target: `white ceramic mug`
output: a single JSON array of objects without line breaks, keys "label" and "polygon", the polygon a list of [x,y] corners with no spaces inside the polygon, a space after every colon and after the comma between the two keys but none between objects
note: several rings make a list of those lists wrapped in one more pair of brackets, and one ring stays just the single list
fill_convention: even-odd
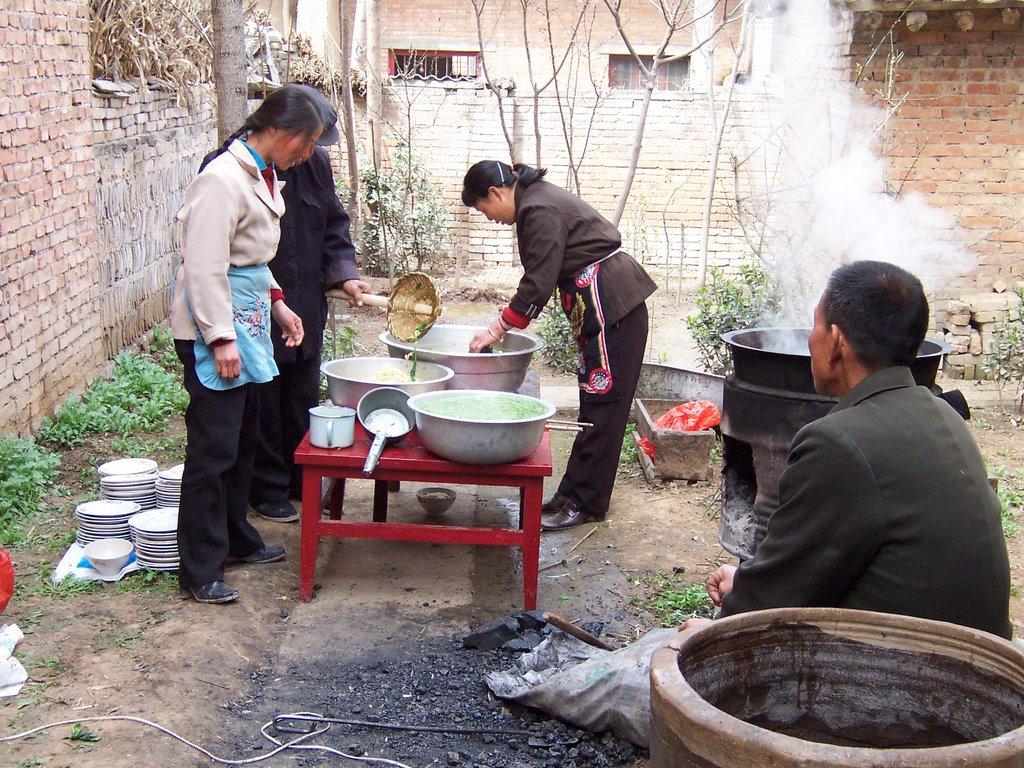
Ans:
[{"label": "white ceramic mug", "polygon": [[327,448],[345,448],[354,444],[355,410],[349,407],[335,406],[317,406],[309,410],[310,418],[310,443],[316,447]]}]

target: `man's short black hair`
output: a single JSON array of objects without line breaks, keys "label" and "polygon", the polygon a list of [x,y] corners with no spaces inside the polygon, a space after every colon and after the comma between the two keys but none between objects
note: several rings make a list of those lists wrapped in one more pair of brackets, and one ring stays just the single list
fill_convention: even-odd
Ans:
[{"label": "man's short black hair", "polygon": [[892,264],[875,261],[856,261],[836,269],[830,277],[821,302],[826,325],[836,325],[843,332],[860,361],[871,371],[893,366],[908,366],[914,361],[927,332],[929,321],[928,302],[919,279],[905,270]]}]

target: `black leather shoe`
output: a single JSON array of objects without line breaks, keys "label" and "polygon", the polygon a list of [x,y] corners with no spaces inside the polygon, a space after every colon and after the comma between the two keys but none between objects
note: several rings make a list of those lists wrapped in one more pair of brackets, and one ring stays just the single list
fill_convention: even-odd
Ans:
[{"label": "black leather shoe", "polygon": [[284,500],[264,502],[259,504],[254,507],[258,515],[263,518],[273,521],[285,523],[299,520],[299,513],[293,505],[290,500]]},{"label": "black leather shoe", "polygon": [[200,603],[225,603],[235,601],[239,596],[237,590],[231,587],[223,581],[218,580],[202,586],[198,588],[193,588],[189,590],[193,598]]},{"label": "black leather shoe", "polygon": [[239,558],[231,557],[228,558],[227,564],[262,564],[275,562],[285,559],[286,554],[285,547],[278,545],[273,546],[265,546],[247,556]]},{"label": "black leather shoe", "polygon": [[560,511],[542,518],[541,531],[552,531],[563,530],[599,520],[598,516],[580,509],[572,503],[567,501],[563,506]]},{"label": "black leather shoe", "polygon": [[548,514],[560,511],[566,503],[567,499],[556,492],[553,496],[542,504],[542,513]]}]

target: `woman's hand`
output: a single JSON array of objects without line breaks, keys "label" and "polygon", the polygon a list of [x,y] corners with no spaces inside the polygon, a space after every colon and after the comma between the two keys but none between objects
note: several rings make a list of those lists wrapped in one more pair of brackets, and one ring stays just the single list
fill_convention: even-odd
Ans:
[{"label": "woman's hand", "polygon": [[271,313],[273,318],[282,329],[282,336],[287,347],[295,347],[301,345],[304,335],[301,319],[282,301],[277,301],[272,304]]},{"label": "woman's hand", "polygon": [[238,346],[234,340],[230,340],[212,346],[217,375],[224,379],[235,379],[239,377],[241,372],[241,360]]},{"label": "woman's hand", "polygon": [[721,606],[723,598],[732,591],[734,578],[737,569],[735,566],[727,565],[722,565],[710,576],[706,583],[706,588],[709,596],[712,602],[715,606]]},{"label": "woman's hand", "polygon": [[355,308],[362,305],[361,301],[363,293],[371,291],[371,286],[367,283],[359,279],[351,279],[346,281],[342,284],[341,289],[348,296],[347,300],[349,307]]},{"label": "woman's hand", "polygon": [[487,347],[492,345],[500,340],[500,337],[494,335],[491,329],[489,328],[476,334],[470,343],[469,351],[473,353],[478,353]]}]

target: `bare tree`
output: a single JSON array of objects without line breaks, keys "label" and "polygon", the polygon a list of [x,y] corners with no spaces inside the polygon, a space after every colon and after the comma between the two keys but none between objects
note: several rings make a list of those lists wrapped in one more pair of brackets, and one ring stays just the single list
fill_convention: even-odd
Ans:
[{"label": "bare tree", "polygon": [[[664,24],[664,28],[661,39],[649,63],[640,56],[625,29],[621,11],[622,0],[603,0],[614,21],[615,27],[629,54],[640,71],[644,84],[644,96],[636,127],[625,180],[612,219],[616,225],[620,222],[628,200],[641,151],[651,99],[662,67],[666,65],[689,57],[710,41],[728,24],[740,17],[734,9],[731,13],[726,5],[727,0],[715,0],[705,12],[696,15],[692,13],[692,0],[652,0],[661,13]],[[707,17],[715,18],[719,4],[723,6],[722,16],[712,25],[709,33],[686,50],[678,53],[667,54],[674,35]],[[739,7],[744,8],[745,0],[740,0]]]},{"label": "bare tree", "polygon": [[704,208],[698,256],[698,285],[703,286],[706,282],[711,213],[713,207],[717,173],[724,134],[733,100],[734,89],[737,80],[742,59],[747,43],[751,13],[744,7],[738,44],[734,42],[734,57],[720,121],[718,117],[715,105],[713,78],[709,79],[708,96],[710,117],[712,130],[714,135],[708,173],[708,182]]},{"label": "bare tree", "polygon": [[350,217],[353,240],[358,240],[361,222],[359,206],[359,170],[356,137],[354,102],[352,89],[351,70],[353,43],[352,17],[350,0],[341,0],[340,5],[341,16],[340,21],[341,46],[342,112],[346,146],[348,173],[348,188],[347,211]]},{"label": "bare tree", "polygon": [[488,70],[485,51],[485,41],[482,17],[486,8],[487,0],[471,0],[474,10],[482,75],[488,90],[496,95],[501,127],[508,147],[510,160],[513,164],[520,161],[520,149],[517,142],[509,128],[506,118],[503,92],[508,87],[492,79]]},{"label": "bare tree", "polygon": [[[577,22],[566,51],[569,58],[563,94],[562,78],[554,78],[553,83],[555,98],[567,154],[567,188],[574,189],[577,195],[582,194],[579,172],[585,158],[597,112],[608,95],[608,91],[599,87],[594,75],[592,50],[595,9],[591,8],[584,24]],[[579,97],[581,71],[584,67],[590,87],[589,115],[587,119],[581,147],[576,144],[576,114]],[[553,72],[556,68],[556,51],[549,7],[549,0],[544,0],[549,55]],[[578,20],[584,22],[586,7]]]},{"label": "bare tree", "polygon": [[376,166],[381,160],[382,142],[383,92],[380,65],[379,0],[365,0],[366,39],[365,62],[366,108],[369,125],[372,161]]},{"label": "bare tree", "polygon": [[218,141],[222,142],[245,121],[247,110],[246,102],[247,92],[247,66],[243,0],[213,0],[211,8],[212,13],[213,61],[215,88],[218,110]]}]

